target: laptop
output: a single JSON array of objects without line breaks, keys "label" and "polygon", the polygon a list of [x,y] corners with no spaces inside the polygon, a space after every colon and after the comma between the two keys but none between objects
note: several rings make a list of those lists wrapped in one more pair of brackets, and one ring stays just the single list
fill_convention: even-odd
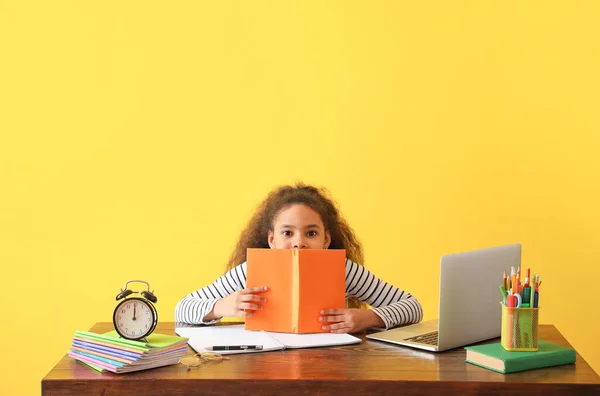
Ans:
[{"label": "laptop", "polygon": [[509,270],[511,266],[518,268],[521,263],[521,243],[507,245],[446,255],[441,258],[440,269],[440,283],[438,319],[423,322],[367,335],[367,338],[430,351],[439,352],[501,336],[501,296],[499,288],[504,270]]}]

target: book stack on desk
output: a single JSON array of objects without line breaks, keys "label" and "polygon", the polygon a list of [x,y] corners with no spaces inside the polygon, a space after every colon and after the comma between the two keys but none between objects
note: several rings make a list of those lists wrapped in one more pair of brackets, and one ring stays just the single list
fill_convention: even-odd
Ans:
[{"label": "book stack on desk", "polygon": [[153,333],[144,341],[134,341],[121,338],[115,331],[101,334],[76,330],[68,355],[91,368],[100,372],[109,371],[115,373],[125,373],[165,366],[177,363],[187,353],[187,338]]}]

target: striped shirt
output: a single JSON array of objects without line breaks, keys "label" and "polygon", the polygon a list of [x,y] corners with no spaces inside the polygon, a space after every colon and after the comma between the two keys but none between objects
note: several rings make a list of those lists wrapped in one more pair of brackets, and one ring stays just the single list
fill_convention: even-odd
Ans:
[{"label": "striped shirt", "polygon": [[[408,293],[380,279],[364,267],[347,259],[346,264],[346,298],[355,297],[371,306],[373,311],[382,319],[387,329],[401,325],[421,322],[423,315],[422,308],[418,300]],[[202,319],[212,311],[217,301],[235,292],[246,288],[246,261],[230,270],[211,284],[189,294],[177,303],[175,310],[175,321],[190,324],[213,324],[219,320],[206,321]]]}]

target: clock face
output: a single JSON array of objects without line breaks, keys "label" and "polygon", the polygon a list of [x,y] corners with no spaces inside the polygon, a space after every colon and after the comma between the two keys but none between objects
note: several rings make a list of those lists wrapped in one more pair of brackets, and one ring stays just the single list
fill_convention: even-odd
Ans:
[{"label": "clock face", "polygon": [[116,308],[114,312],[113,319],[115,330],[123,337],[129,339],[139,339],[145,337],[153,331],[156,325],[157,317],[156,311],[152,305],[147,301],[139,298],[129,298],[121,302]]}]

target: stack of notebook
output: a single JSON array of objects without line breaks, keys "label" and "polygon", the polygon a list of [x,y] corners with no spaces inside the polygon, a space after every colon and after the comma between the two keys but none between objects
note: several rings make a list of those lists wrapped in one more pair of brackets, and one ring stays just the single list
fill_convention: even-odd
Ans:
[{"label": "stack of notebook", "polygon": [[144,341],[134,341],[121,338],[115,331],[101,334],[76,330],[68,355],[73,358],[100,372],[107,371],[115,373],[124,373],[143,370],[175,364],[187,353],[187,338],[153,333]]}]

